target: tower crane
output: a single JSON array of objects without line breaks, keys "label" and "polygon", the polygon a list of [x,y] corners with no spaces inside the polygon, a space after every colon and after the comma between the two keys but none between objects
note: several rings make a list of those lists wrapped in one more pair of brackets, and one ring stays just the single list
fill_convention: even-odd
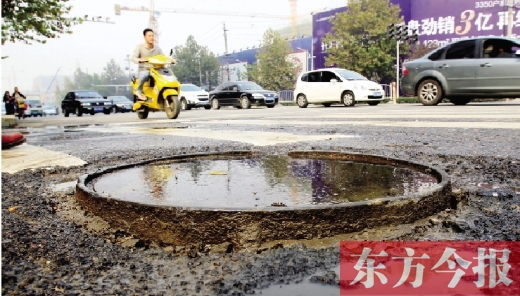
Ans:
[{"label": "tower crane", "polygon": [[[254,14],[238,12],[215,11],[172,8],[161,8],[156,10],[155,5],[155,0],[150,0],[150,4],[149,7],[129,7],[118,4],[115,5],[115,15],[121,15],[121,11],[134,11],[149,12],[149,27],[155,32],[155,42],[159,44],[159,39],[160,33],[158,29],[159,25],[157,19],[161,12],[174,13],[183,13],[215,15],[234,16],[241,17],[262,18],[283,19],[287,20],[289,16],[283,15],[275,15],[255,13]],[[289,0],[291,8],[291,16],[290,18],[293,37],[297,35],[297,0]]]}]

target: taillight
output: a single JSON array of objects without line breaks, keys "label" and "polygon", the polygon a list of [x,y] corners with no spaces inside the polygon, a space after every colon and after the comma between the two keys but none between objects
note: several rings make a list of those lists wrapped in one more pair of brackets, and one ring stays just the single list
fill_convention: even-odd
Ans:
[{"label": "taillight", "polygon": [[409,73],[409,72],[405,65],[403,65],[403,69],[402,72],[403,76],[407,76]]}]

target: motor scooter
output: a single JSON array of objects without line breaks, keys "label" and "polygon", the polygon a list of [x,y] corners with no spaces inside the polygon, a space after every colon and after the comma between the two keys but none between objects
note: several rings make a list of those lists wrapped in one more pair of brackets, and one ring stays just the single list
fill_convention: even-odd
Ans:
[{"label": "motor scooter", "polygon": [[137,114],[140,119],[146,119],[150,111],[165,111],[168,118],[171,119],[176,119],[180,112],[180,103],[178,98],[180,91],[180,84],[176,77],[170,69],[165,66],[171,64],[171,60],[169,57],[162,55],[158,55],[146,58],[148,64],[152,65],[150,72],[150,79],[144,83],[143,92],[147,99],[146,101],[138,99],[136,93],[139,83],[138,79],[134,76],[131,81],[134,97],[134,103],[132,108]]}]

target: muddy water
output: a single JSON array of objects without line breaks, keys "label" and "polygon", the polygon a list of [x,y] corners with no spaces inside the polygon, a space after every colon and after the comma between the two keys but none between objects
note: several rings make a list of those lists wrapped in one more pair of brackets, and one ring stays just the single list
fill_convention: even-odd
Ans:
[{"label": "muddy water", "polygon": [[267,156],[258,158],[227,160],[200,160],[162,165],[153,165],[133,168],[108,174],[93,181],[91,185],[95,191],[109,195],[114,198],[146,204],[169,206],[187,206],[225,208],[270,207],[282,203],[287,206],[298,206],[322,204],[335,204],[375,199],[392,195],[401,195],[420,191],[437,184],[437,180],[431,176],[407,169],[345,161],[309,159],[295,159],[285,156]]}]

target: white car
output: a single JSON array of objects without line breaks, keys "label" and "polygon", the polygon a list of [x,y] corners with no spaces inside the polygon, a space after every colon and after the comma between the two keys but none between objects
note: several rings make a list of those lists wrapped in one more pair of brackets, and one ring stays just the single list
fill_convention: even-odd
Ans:
[{"label": "white car", "polygon": [[375,82],[369,80],[357,72],[339,68],[329,68],[325,69],[321,69],[305,72],[299,76],[295,86],[294,95],[294,99],[297,105],[301,108],[305,108],[310,104],[321,104],[326,107],[330,107],[333,103],[340,103],[346,106],[353,106],[358,102],[366,102],[370,105],[374,106],[380,103],[384,98],[384,91],[381,85]]},{"label": "white car", "polygon": [[203,107],[208,110],[212,107],[209,103],[209,93],[197,86],[192,84],[181,84],[180,101],[182,110],[189,110],[193,108]]}]

